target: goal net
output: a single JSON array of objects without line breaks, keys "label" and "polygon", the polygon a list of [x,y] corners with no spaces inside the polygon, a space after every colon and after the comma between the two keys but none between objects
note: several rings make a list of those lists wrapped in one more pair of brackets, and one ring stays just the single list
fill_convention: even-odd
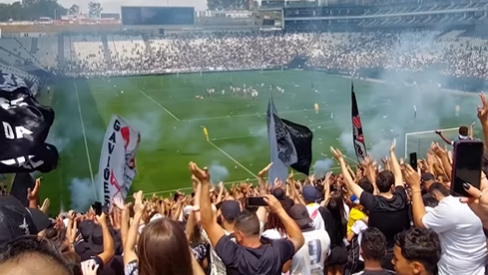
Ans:
[{"label": "goal net", "polygon": [[424,157],[426,153],[429,149],[432,142],[437,142],[442,145],[447,144],[434,132],[437,130],[441,130],[443,135],[447,138],[451,140],[457,139],[458,135],[459,127],[454,128],[438,129],[433,130],[417,132],[406,133],[405,138],[405,158],[407,158],[410,153],[416,152],[419,157]]}]

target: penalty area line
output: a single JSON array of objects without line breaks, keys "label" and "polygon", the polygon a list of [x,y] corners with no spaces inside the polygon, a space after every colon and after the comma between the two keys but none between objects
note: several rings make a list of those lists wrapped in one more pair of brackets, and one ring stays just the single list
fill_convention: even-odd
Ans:
[{"label": "penalty area line", "polygon": [[231,156],[221,148],[215,144],[211,141],[208,141],[208,143],[212,145],[214,147],[231,160],[236,164],[239,166],[251,175],[256,178],[258,177],[257,174],[256,174],[251,171],[241,163]]},{"label": "penalty area line", "polygon": [[171,112],[157,101],[151,97],[141,90],[137,90],[147,98],[164,110],[167,113],[177,121],[179,121],[181,120],[177,117]]}]

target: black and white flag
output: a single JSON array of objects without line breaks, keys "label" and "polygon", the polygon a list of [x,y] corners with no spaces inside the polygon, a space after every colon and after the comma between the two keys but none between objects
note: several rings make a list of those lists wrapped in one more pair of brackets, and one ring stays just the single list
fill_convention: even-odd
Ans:
[{"label": "black and white flag", "polygon": [[351,108],[353,137],[353,142],[356,155],[359,163],[363,162],[367,155],[365,142],[363,132],[362,125],[359,112],[355,93],[353,83],[351,83]]},{"label": "black and white flag", "polygon": [[312,159],[312,144],[313,134],[309,128],[305,126],[297,124],[279,117],[271,96],[268,105],[267,116],[268,136],[270,147],[271,162],[273,162],[268,175],[270,184],[273,184],[276,178],[282,179],[283,184],[286,180],[288,175],[288,168],[291,167],[297,171],[308,175]]},{"label": "black and white flag", "polygon": [[45,107],[38,103],[28,88],[23,85],[14,89],[13,85],[22,81],[18,77],[11,75],[6,77],[4,73],[0,81],[0,169],[0,173],[34,172],[35,171],[48,172],[56,168],[58,161],[59,155],[55,146],[45,143],[47,137],[50,129],[54,121],[54,111],[49,107]]}]

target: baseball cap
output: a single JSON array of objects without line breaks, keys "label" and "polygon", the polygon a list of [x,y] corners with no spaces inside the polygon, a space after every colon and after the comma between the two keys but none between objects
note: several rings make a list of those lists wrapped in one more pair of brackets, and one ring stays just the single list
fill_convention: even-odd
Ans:
[{"label": "baseball cap", "polygon": [[48,215],[37,209],[24,207],[21,202],[11,195],[10,195],[0,197],[0,247],[12,240],[19,237],[38,234],[41,231],[47,228],[51,223]]},{"label": "baseball cap", "polygon": [[294,220],[301,229],[308,227],[313,221],[310,217],[308,212],[305,206],[301,204],[294,204],[290,209],[288,213],[290,217]]},{"label": "baseball cap", "polygon": [[226,201],[222,202],[220,210],[221,210],[222,215],[226,221],[231,222],[233,222],[241,212],[240,206],[238,202],[234,201]]},{"label": "baseball cap", "polygon": [[423,182],[431,180],[435,180],[435,176],[433,174],[426,172],[425,174],[424,172],[421,176],[421,182]]},{"label": "baseball cap", "polygon": [[350,201],[353,202],[354,204],[358,204],[360,203],[358,197],[353,194],[352,196],[351,194]]},{"label": "baseball cap", "polygon": [[318,198],[319,194],[318,190],[313,186],[311,185],[308,185],[304,186],[302,191],[302,195],[305,200],[309,202],[316,202]]}]

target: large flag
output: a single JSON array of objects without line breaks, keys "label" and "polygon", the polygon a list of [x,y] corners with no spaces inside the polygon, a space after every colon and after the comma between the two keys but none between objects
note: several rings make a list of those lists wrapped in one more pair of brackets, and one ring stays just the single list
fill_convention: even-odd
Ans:
[{"label": "large flag", "polygon": [[118,197],[125,199],[130,188],[133,180],[136,174],[136,165],[135,160],[140,140],[140,132],[125,121],[120,117],[113,114],[108,127],[103,142],[99,167],[99,177],[97,178],[99,189],[103,189],[103,198],[98,198],[100,202],[105,205],[109,205],[113,198]]},{"label": "large flag", "polygon": [[363,134],[362,125],[358,109],[353,83],[351,83],[351,89],[352,111],[352,121],[353,139],[354,147],[358,162],[363,162],[367,155],[364,137]]},{"label": "large flag", "polygon": [[288,175],[288,167],[291,167],[297,171],[308,175],[312,158],[312,144],[313,134],[309,128],[305,126],[297,124],[279,117],[271,96],[268,105],[267,116],[268,136],[270,147],[271,162],[273,162],[268,174],[269,181],[272,185],[277,177],[285,182]]},{"label": "large flag", "polygon": [[26,86],[24,81],[19,77],[12,74],[4,73],[0,71],[0,127],[4,131],[0,135],[0,173],[15,173],[41,171],[42,172],[48,172],[56,168],[58,163],[59,155],[55,146],[45,143],[47,137],[50,129],[54,121],[54,112],[50,107],[46,107],[39,104],[31,92]]}]

